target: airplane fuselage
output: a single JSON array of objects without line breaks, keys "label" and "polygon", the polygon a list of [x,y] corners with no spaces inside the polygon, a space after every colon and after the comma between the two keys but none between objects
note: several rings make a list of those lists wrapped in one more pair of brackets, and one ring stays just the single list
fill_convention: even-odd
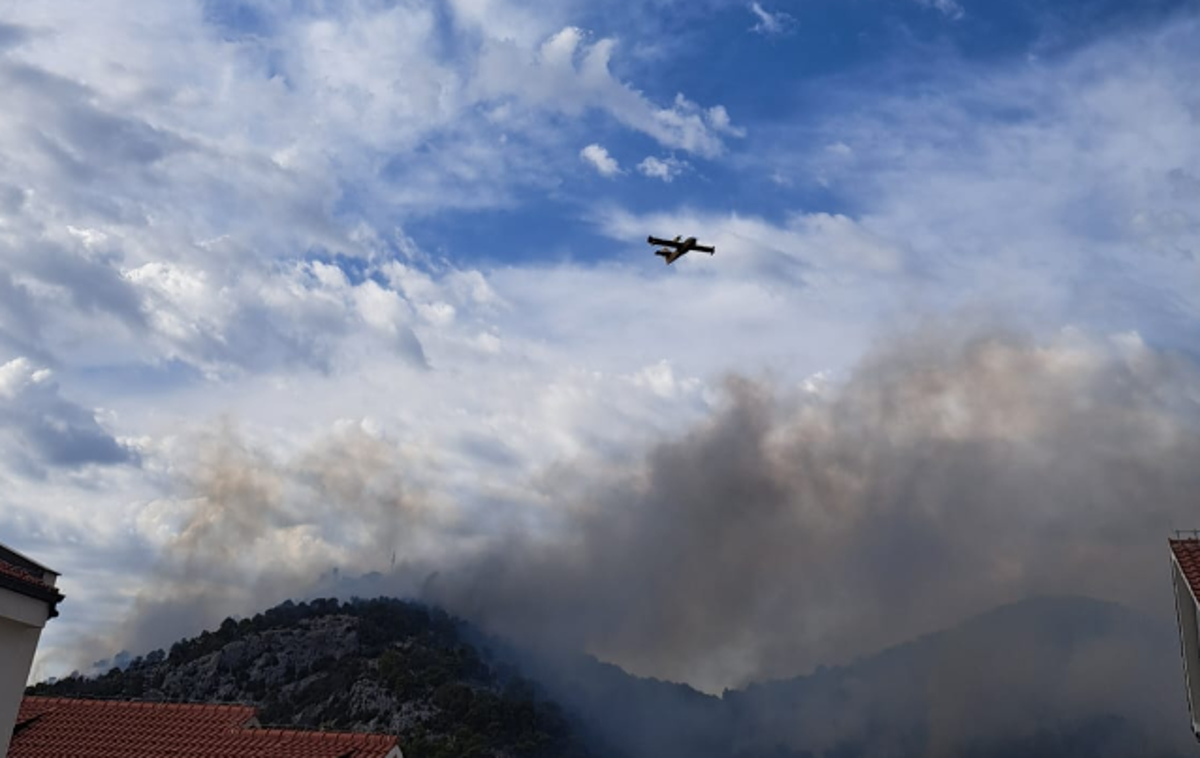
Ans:
[{"label": "airplane fuselage", "polygon": [[689,252],[694,250],[713,254],[716,248],[699,246],[695,237],[689,237],[685,240],[678,237],[672,240],[659,239],[652,236],[647,239],[652,244],[663,245],[661,249],[655,251],[655,254],[664,258],[666,264],[670,264]]},{"label": "airplane fuselage", "polygon": [[696,237],[690,237],[681,242],[679,246],[672,250],[668,249],[661,250],[658,254],[663,255],[665,252],[665,263],[669,265],[696,247]]}]

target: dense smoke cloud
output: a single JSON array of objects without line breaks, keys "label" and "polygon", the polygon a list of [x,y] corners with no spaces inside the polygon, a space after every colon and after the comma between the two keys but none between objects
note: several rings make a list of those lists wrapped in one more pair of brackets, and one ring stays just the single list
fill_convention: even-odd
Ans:
[{"label": "dense smoke cloud", "polygon": [[451,511],[432,494],[410,491],[401,446],[355,427],[287,462],[269,458],[229,435],[214,437],[190,486],[196,498],[165,554],[161,581],[141,603],[128,642],[141,647],[169,642],[211,612],[246,614],[289,595],[332,591],[327,571],[386,573],[373,582],[342,583],[342,591],[415,593],[515,638],[589,651],[636,671],[712,689],[806,672],[817,664],[844,661],[1031,594],[1084,593],[1169,615],[1163,540],[1171,528],[1193,526],[1194,494],[1200,485],[1200,380],[1189,362],[1146,346],[1134,335],[1098,340],[1067,332],[1047,341],[1005,332],[928,327],[879,347],[844,380],[813,392],[737,377],[725,382],[723,403],[707,422],[652,447],[635,464],[576,460],[543,473],[531,486],[552,505],[497,534],[495,518],[475,518],[479,504]]},{"label": "dense smoke cloud", "polygon": [[588,492],[583,502],[562,502],[573,516],[552,541],[515,537],[498,545],[484,562],[439,575],[430,597],[513,635],[565,642],[644,673],[714,687],[805,672],[817,664],[846,660],[1030,594],[1082,593],[1169,613],[1163,541],[1170,527],[1190,524],[1200,481],[1200,383],[1191,365],[1146,347],[1134,335],[1097,343],[1069,333],[1046,344],[1005,332],[962,334],[931,328],[900,339],[869,356],[843,385],[811,396],[739,378],[727,382],[725,405],[708,422],[650,450],[643,464],[618,476],[591,476],[586,467],[566,470],[564,492]]}]

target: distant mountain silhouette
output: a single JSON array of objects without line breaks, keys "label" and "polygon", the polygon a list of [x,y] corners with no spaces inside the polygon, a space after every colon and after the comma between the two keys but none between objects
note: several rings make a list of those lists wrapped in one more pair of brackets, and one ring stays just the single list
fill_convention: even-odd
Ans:
[{"label": "distant mountain silhouette", "polygon": [[289,602],[249,619],[225,621],[220,628],[136,659],[97,678],[71,677],[29,689],[38,694],[253,703],[263,707],[263,721],[289,725],[388,732],[400,735],[406,756],[624,756],[628,758],[943,758],[1164,758],[1190,755],[1192,747],[1174,629],[1113,604],[1077,597],[1034,598],[1002,607],[951,628],[840,666],[822,668],[811,675],[757,684],[715,698],[684,685],[637,677],[588,656],[524,650],[518,641],[499,640],[439,610],[397,600]]},{"label": "distant mountain silhouette", "polygon": [[848,665],[822,670],[811,676],[753,686],[725,698],[735,715],[737,739],[752,744],[800,745],[820,755],[1005,756],[1138,756],[1188,754],[1191,747],[1175,631],[1171,626],[1154,622],[1117,605],[1079,597],[1042,597],[1007,605],[958,625]]},{"label": "distant mountain silhouette", "polygon": [[583,656],[541,657],[529,654],[520,662],[568,710],[581,713],[590,732],[634,756],[665,756],[761,758],[852,758],[858,756],[969,756],[973,758],[1107,756],[1185,756],[1192,752],[1175,629],[1114,604],[1080,597],[1039,597],[1004,606],[955,626],[844,665],[819,669],[811,675],[753,685],[715,698],[681,685],[631,677],[617,668]]}]

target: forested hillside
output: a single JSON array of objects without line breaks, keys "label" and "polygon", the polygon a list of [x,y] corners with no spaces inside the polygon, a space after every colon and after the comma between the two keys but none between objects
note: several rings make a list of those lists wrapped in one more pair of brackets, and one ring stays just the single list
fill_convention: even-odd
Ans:
[{"label": "forested hillside", "polygon": [[585,757],[595,755],[582,745],[575,729],[556,704],[509,666],[485,659],[477,649],[461,640],[462,623],[439,610],[396,600],[378,599],[365,601],[316,600],[306,603],[287,602],[248,619],[226,619],[217,629],[132,660],[124,669],[115,667],[97,678],[75,676],[30,687],[30,694],[130,698],[165,701],[252,703],[261,706],[260,719],[264,724],[322,729],[386,732],[401,735],[406,757],[494,756]]},{"label": "forested hillside", "polygon": [[1042,598],[1022,601],[843,666],[824,667],[811,674],[708,695],[683,684],[640,678],[588,656],[522,649],[517,642],[498,640],[438,609],[392,599],[285,603],[251,618],[225,621],[219,628],[136,659],[93,679],[75,676],[30,688],[30,693],[157,700],[250,703],[260,706],[263,724],[390,733],[400,736],[407,758],[431,756],[697,758],[928,758],[1179,758],[1190,745],[1174,631],[1117,605],[1083,598]]}]

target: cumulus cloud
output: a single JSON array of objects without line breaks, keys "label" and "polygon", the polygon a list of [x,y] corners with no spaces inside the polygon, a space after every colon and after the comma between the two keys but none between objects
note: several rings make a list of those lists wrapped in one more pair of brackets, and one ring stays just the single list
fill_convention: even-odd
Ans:
[{"label": "cumulus cloud", "polygon": [[759,2],[752,2],[748,9],[758,19],[751,31],[766,36],[779,36],[792,32],[795,27],[795,18],[783,11],[769,12]]},{"label": "cumulus cloud", "polygon": [[[397,213],[503,204],[513,187],[552,184],[564,158],[544,160],[557,146],[562,114],[580,118],[594,110],[679,149],[715,156],[730,125],[719,105],[706,112],[693,103],[658,105],[609,71],[615,42],[590,40],[575,27],[542,28],[556,14],[538,12],[537,37],[505,33],[499,21],[520,15],[507,2],[455,3],[462,56],[445,61],[432,41],[439,16],[430,3],[399,7],[356,7],[343,13],[286,14],[260,8],[261,30],[249,36],[190,6],[169,8],[110,2],[99,22],[86,23],[60,5],[14,10],[4,38],[12,52],[0,61],[0,77],[12,112],[0,127],[0,159],[22,183],[0,185],[0,292],[0,341],[10,352],[49,360],[180,361],[209,378],[300,365],[331,371],[346,340],[362,342],[359,324],[416,365],[425,364],[418,327],[445,328],[452,318],[445,304],[393,303],[391,321],[384,325],[362,306],[389,300],[363,282],[316,278],[310,256],[346,262],[400,255],[402,246],[387,237]],[[58,45],[54,40],[104,38],[107,45]],[[288,55],[271,56],[261,35]],[[177,51],[202,64],[179,65]],[[26,28],[55,29],[54,35],[25,33]],[[137,51],[115,62],[111,50]],[[608,172],[611,156],[596,165]]]},{"label": "cumulus cloud", "polygon": [[580,152],[580,159],[589,164],[601,175],[610,178],[622,172],[619,164],[608,152],[605,148],[594,143],[586,146]]},{"label": "cumulus cloud", "polygon": [[[1185,177],[1200,175],[1200,151],[1189,83],[1200,63],[1189,41],[1200,29],[1192,17],[1109,40],[1050,63],[1005,67],[986,78],[948,76],[937,104],[919,104],[900,94],[877,92],[850,105],[812,134],[812,145],[852,145],[852,161],[839,150],[795,148],[794,136],[781,136],[762,152],[761,172],[854,201],[863,212],[859,219],[882,239],[901,240],[912,287],[922,293],[939,288],[954,305],[987,303],[1041,323],[1089,323],[1105,329],[1135,328],[1181,347],[1191,344],[1200,295],[1195,285],[1191,251],[1200,249],[1200,220]],[[983,99],[998,113],[1017,114],[1010,118],[979,118],[976,106]],[[946,150],[951,141],[963,150]]]},{"label": "cumulus cloud", "polygon": [[163,342],[163,353],[186,361],[214,376],[242,370],[269,370],[274,367],[305,366],[327,371],[347,363],[361,344],[372,344],[419,368],[428,362],[414,329],[418,320],[412,304],[396,291],[370,279],[353,283],[338,266],[317,261],[294,261],[270,271],[247,269],[233,283],[206,269],[157,262],[145,264],[125,274],[145,296],[148,317]]},{"label": "cumulus cloud", "polygon": [[481,59],[479,76],[474,83],[476,90],[486,99],[514,98],[527,104],[577,116],[590,109],[600,109],[625,126],[646,134],[665,146],[711,157],[721,153],[720,128],[705,119],[698,106],[680,95],[670,107],[657,106],[636,90],[615,78],[610,71],[610,62],[616,47],[615,39],[607,38],[588,43],[584,31],[575,27],[567,27],[547,39],[535,50],[524,49],[510,43],[492,42],[485,46]]},{"label": "cumulus cloud", "polygon": [[569,3],[557,2],[514,2],[510,0],[449,0],[456,23],[493,39],[514,41],[526,45],[533,45],[557,28],[561,29],[564,15],[569,9]]},{"label": "cumulus cloud", "polygon": [[19,461],[28,473],[43,475],[45,467],[74,468],[91,464],[105,465],[137,462],[137,455],[103,428],[97,420],[96,414],[62,397],[50,370],[38,367],[26,358],[17,358],[0,365],[0,419],[3,423],[4,453],[9,462]]},{"label": "cumulus cloud", "polygon": [[709,108],[705,113],[705,119],[715,131],[735,137],[744,137],[746,133],[745,129],[736,126],[732,124],[730,116],[724,106],[719,105]]},{"label": "cumulus cloud", "polygon": [[658,179],[669,183],[688,167],[687,163],[673,157],[668,157],[664,159],[660,159],[653,156],[647,156],[637,166],[638,170],[645,176]]}]

